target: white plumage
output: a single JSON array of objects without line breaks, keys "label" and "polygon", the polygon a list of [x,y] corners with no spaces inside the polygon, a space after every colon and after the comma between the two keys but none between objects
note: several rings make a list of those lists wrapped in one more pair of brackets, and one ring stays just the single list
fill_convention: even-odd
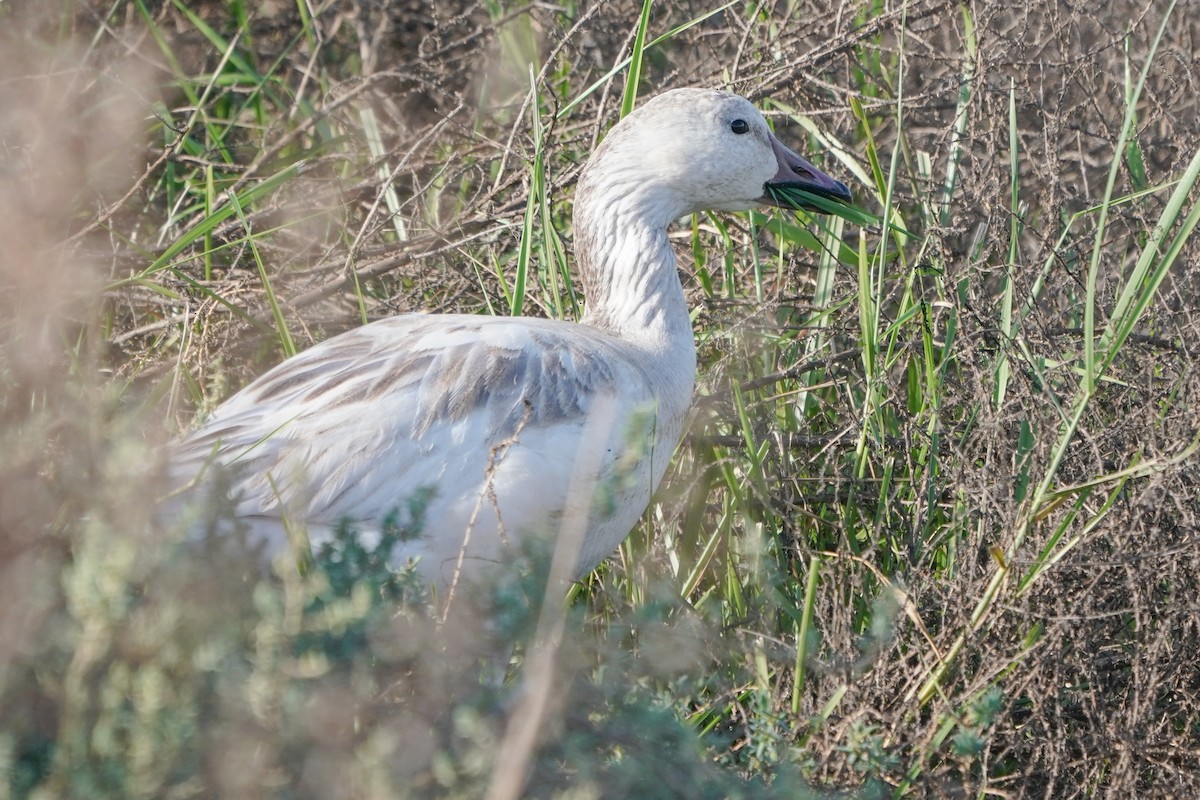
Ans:
[{"label": "white plumage", "polygon": [[835,199],[849,200],[848,189],[778,143],[750,102],[727,92],[683,89],[656,96],[615,126],[584,167],[575,196],[575,247],[588,309],[581,323],[525,318],[413,314],[382,320],[327,340],[271,369],[220,407],[173,450],[172,473],[182,483],[222,471],[227,477],[236,515],[276,553],[287,547],[285,525],[300,524],[318,542],[345,520],[367,535],[394,523],[412,534],[392,555],[397,565],[413,558],[429,582],[446,587],[501,560],[524,535],[576,530],[576,575],[588,572],[616,548],[644,512],[680,438],[695,381],[695,352],[690,320],[666,230],[672,220],[701,209],[742,210],[768,203],[766,184],[797,187]]}]

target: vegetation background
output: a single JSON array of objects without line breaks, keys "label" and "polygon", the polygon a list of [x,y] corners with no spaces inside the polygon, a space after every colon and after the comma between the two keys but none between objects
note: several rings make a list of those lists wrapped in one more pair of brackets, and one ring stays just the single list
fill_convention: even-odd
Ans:
[{"label": "vegetation background", "polygon": [[[1200,16],[1165,0],[1089,3],[970,0],[488,2],[5,0],[0,18],[0,797],[1105,797],[1200,797],[1200,473],[1197,466],[1200,316],[1196,181],[1200,165]],[[162,444],[271,363],[353,324],[414,309],[575,317],[582,301],[571,286],[569,200],[580,163],[634,97],[682,85],[727,86],[759,102],[785,140],[852,184],[860,205],[889,224],[758,214],[697,218],[676,232],[702,358],[695,418],[658,499],[620,553],[573,591],[568,610],[541,608],[535,569],[504,578],[487,619],[438,621],[411,584],[353,545],[302,574],[254,575],[237,543],[187,544],[156,516]],[[509,681],[480,679],[481,660],[515,646]]]}]

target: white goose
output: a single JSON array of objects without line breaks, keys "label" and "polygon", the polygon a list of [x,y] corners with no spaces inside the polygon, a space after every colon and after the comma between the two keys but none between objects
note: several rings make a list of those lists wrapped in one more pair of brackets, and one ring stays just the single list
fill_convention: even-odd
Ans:
[{"label": "white goose", "polygon": [[695,379],[695,340],[666,227],[674,220],[700,210],[745,210],[769,204],[768,185],[801,188],[832,199],[849,201],[849,190],[782,145],[750,102],[729,92],[678,88],[647,101],[613,128],[586,164],[575,192],[574,243],[588,309],[580,323],[531,318],[412,314],[381,320],[330,339],[276,366],[226,402],[173,450],[172,473],[186,481],[215,466],[227,475],[235,514],[277,554],[287,547],[287,526],[300,522],[317,542],[346,520],[367,536],[392,523],[412,534],[392,553],[394,564],[414,559],[423,577],[444,589],[502,559],[525,534],[575,529],[575,576],[589,572],[619,545],[645,510],[681,437]]}]

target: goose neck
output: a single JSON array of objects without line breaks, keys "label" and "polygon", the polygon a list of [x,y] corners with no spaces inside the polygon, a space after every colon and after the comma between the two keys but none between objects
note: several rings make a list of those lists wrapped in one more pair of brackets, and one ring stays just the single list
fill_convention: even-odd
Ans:
[{"label": "goose neck", "polygon": [[657,349],[694,348],[693,334],[673,251],[667,235],[667,226],[673,218],[670,199],[654,196],[653,192],[636,190],[603,194],[580,192],[575,211],[575,232],[577,261],[588,309],[583,322]]}]

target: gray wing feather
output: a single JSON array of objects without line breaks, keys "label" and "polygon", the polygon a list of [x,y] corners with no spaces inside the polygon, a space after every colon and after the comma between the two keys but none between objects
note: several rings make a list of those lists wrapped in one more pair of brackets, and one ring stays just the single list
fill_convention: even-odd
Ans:
[{"label": "gray wing feather", "polygon": [[[481,413],[492,447],[523,428],[566,423],[584,417],[593,397],[628,381],[629,362],[619,344],[603,333],[572,324],[565,332],[545,320],[411,315],[381,321],[327,340],[272,369],[234,396],[174,449],[174,474],[185,481],[211,463],[230,469],[242,508],[270,514],[291,496],[306,496],[309,518],[333,518],[350,512],[345,506],[371,502],[370,492],[396,483],[399,474],[382,481],[377,472],[385,462],[390,469],[407,469],[422,456],[441,455],[434,462],[457,458],[487,459],[488,453],[428,453],[429,447],[449,448],[442,437],[431,445],[424,440],[435,427],[464,421]],[[305,473],[304,485],[291,485],[289,475]],[[402,458],[407,447],[414,458]]]}]

